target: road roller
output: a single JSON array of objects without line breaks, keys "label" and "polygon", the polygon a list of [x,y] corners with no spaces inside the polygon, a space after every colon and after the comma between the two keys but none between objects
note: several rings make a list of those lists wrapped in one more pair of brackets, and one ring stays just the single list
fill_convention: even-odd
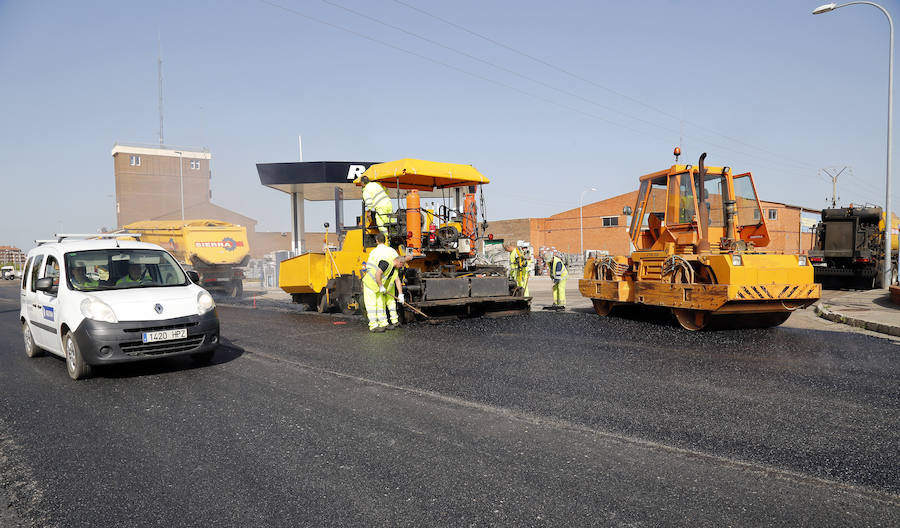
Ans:
[{"label": "road roller", "polygon": [[579,287],[581,294],[591,299],[597,315],[606,316],[623,305],[645,305],[669,308],[683,329],[692,331],[717,328],[761,328],[781,325],[796,310],[810,305],[821,297],[821,285],[815,283],[813,268],[805,255],[764,252],[770,239],[751,173],[734,174],[729,166],[705,166],[706,153],[702,153],[696,166],[678,164],[670,168],[641,176],[635,208],[626,206],[623,214],[631,216],[629,231],[632,249],[630,255],[609,255],[587,260]]}]

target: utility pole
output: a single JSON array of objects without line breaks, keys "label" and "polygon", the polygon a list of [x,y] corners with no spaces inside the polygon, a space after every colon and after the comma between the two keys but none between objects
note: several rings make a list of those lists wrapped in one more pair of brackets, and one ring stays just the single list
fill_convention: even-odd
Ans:
[{"label": "utility pole", "polygon": [[[823,168],[822,170],[831,178],[832,182],[832,191],[831,208],[836,208],[838,196],[837,198],[836,193],[836,182],[838,178],[848,167],[846,166],[837,171],[836,167],[832,168]],[[836,174],[832,174],[832,171],[836,172]]]},{"label": "utility pole", "polygon": [[158,31],[158,98],[159,120],[159,142],[161,148],[164,144],[163,123],[163,85],[162,70],[161,47],[161,38]]}]

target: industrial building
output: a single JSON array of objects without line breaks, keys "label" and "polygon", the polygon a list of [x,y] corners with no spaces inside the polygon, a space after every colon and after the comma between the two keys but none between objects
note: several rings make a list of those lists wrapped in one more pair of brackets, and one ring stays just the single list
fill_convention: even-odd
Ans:
[{"label": "industrial building", "polygon": [[160,147],[125,145],[116,143],[111,152],[114,162],[117,227],[144,220],[212,219],[236,224],[246,227],[252,256],[258,258],[267,253],[278,250],[290,249],[290,239],[287,232],[256,232],[257,220],[212,203],[211,185],[212,175],[210,164],[212,156],[207,149],[197,150],[181,149],[174,147]]},{"label": "industrial building", "polygon": [[[624,206],[634,207],[637,197],[637,190],[561,212],[545,218],[527,218],[493,221],[489,221],[488,232],[496,238],[528,241],[536,248],[554,248],[564,253],[575,255],[580,253],[583,236],[583,248],[586,252],[596,250],[625,255],[630,254],[630,241],[628,235],[630,217],[623,214]],[[765,249],[777,253],[799,253],[807,251],[813,244],[813,234],[802,220],[805,213],[818,215],[820,211],[799,206],[761,200],[760,204],[764,214],[771,242]]]}]

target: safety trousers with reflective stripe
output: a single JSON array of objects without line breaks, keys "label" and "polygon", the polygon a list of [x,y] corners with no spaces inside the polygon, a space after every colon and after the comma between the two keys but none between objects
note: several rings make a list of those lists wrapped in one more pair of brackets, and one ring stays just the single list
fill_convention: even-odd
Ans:
[{"label": "safety trousers with reflective stripe", "polygon": [[395,324],[399,323],[396,303],[395,299],[390,296],[367,288],[363,288],[364,301],[369,321],[369,330],[379,327],[385,327],[389,324]]}]

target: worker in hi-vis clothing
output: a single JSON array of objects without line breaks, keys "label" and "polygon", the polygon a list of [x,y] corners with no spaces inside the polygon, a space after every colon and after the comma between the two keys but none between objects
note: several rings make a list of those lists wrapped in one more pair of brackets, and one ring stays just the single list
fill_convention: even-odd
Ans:
[{"label": "worker in hi-vis clothing", "polygon": [[403,304],[404,298],[398,270],[405,264],[405,258],[400,256],[395,250],[386,244],[386,236],[380,232],[375,235],[378,245],[373,249],[366,263],[366,270],[362,280],[364,301],[369,323],[369,330],[373,332],[383,332],[387,329],[395,329],[399,324],[397,309],[397,301]]},{"label": "worker in hi-vis clothing", "polygon": [[528,297],[530,296],[529,287],[530,276],[534,273],[535,262],[533,254],[533,251],[530,247],[526,257],[526,266],[524,274],[524,279],[525,287],[524,296]]},{"label": "worker in hi-vis clothing", "polygon": [[393,210],[390,198],[386,190],[380,183],[371,181],[367,176],[362,176],[360,180],[363,186],[362,195],[366,210],[374,213],[376,224],[380,232],[386,235],[388,232],[386,224],[395,222],[392,216]]},{"label": "worker in hi-vis clothing", "polygon": [[562,260],[557,253],[554,253],[551,261],[549,270],[553,285],[552,289],[553,293],[553,308],[560,310],[565,310],[566,298],[565,291],[568,274],[567,270]]},{"label": "worker in hi-vis clothing", "polygon": [[527,287],[527,280],[526,271],[527,262],[521,249],[514,244],[510,243],[504,243],[504,249],[509,252],[509,278],[515,282],[517,286],[525,290]]}]

